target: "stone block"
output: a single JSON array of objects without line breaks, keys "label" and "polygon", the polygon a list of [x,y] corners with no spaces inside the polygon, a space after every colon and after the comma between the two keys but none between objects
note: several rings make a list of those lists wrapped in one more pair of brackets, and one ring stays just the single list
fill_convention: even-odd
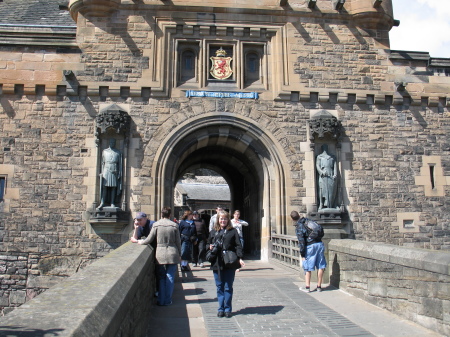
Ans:
[{"label": "stone block", "polygon": [[51,287],[62,281],[65,277],[53,275],[47,276],[38,276],[32,275],[28,277],[27,284],[27,288],[46,289],[50,288]]},{"label": "stone block", "polygon": [[26,291],[18,290],[16,291],[12,291],[10,294],[9,299],[11,304],[19,305],[25,303],[26,299]]},{"label": "stone block", "polygon": [[418,308],[417,312],[419,315],[431,317],[441,320],[443,319],[443,303],[441,300],[434,298],[423,298]]},{"label": "stone block", "polygon": [[0,296],[0,307],[8,307],[10,303],[9,302],[9,296],[8,296],[4,294]]}]

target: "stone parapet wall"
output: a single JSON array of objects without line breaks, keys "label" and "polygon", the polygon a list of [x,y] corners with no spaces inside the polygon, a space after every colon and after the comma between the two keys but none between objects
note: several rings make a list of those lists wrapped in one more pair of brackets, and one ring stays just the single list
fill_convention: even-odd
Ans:
[{"label": "stone parapet wall", "polygon": [[450,253],[448,252],[413,249],[384,244],[351,240],[331,240],[328,246],[331,272],[331,284],[373,304],[383,308],[440,333],[446,336],[450,335],[450,317],[448,313],[450,309]]},{"label": "stone parapet wall", "polygon": [[154,250],[149,246],[142,246],[135,244],[127,243],[114,251],[30,301],[0,319],[0,335],[23,335],[39,331],[45,334],[55,334],[61,337],[66,336],[144,336],[147,326],[147,322],[144,318],[148,316],[152,304],[155,284],[154,271]]}]

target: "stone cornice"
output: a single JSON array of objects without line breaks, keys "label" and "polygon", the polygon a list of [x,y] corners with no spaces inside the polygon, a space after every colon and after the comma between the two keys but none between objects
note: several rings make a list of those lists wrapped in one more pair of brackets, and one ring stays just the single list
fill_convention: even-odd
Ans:
[{"label": "stone cornice", "polygon": [[77,47],[76,38],[76,26],[48,26],[44,25],[40,26],[36,25],[0,25],[0,45],[25,45],[44,46],[67,47]]}]

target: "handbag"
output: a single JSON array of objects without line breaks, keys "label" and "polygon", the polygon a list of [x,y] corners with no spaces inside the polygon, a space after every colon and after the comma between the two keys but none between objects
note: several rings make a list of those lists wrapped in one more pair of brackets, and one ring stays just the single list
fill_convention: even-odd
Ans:
[{"label": "handbag", "polygon": [[225,250],[224,252],[223,250],[223,260],[226,268],[227,267],[233,267],[233,265],[235,265],[238,260],[237,254],[233,251],[229,250]]}]

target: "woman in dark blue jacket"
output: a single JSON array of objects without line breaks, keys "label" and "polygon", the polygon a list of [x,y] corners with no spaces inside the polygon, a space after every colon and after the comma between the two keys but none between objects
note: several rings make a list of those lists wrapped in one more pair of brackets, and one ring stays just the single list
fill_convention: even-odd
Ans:
[{"label": "woman in dark blue jacket", "polygon": [[189,210],[185,211],[181,221],[179,223],[179,229],[181,237],[181,271],[189,271],[189,263],[192,259],[192,254],[193,244],[196,244],[197,238],[197,234],[195,224],[194,224],[192,211]]},{"label": "woman in dark blue jacket", "polygon": [[[232,316],[232,308],[233,286],[236,270],[246,265],[242,259],[243,253],[239,235],[236,229],[232,225],[229,213],[224,211],[219,211],[214,228],[210,233],[208,240],[208,249],[213,250],[215,244],[222,242],[221,247],[214,262],[211,263],[211,269],[213,270],[217,291],[217,296],[219,305],[217,317],[226,317],[228,318]],[[223,251],[232,251],[236,253],[237,257],[235,263],[226,267],[223,258]]]}]

